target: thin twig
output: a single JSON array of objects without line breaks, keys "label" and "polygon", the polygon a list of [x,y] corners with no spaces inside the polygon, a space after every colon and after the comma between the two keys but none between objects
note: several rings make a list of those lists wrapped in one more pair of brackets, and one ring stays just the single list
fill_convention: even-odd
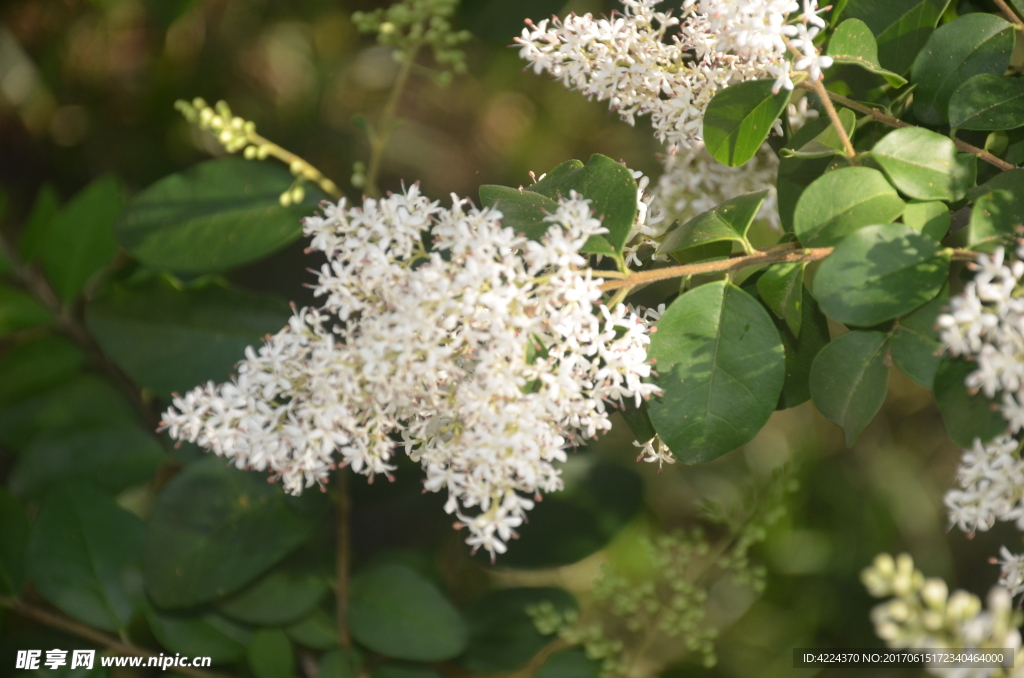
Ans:
[{"label": "thin twig", "polygon": [[351,499],[349,489],[349,471],[345,468],[339,468],[335,474],[336,532],[336,584],[335,588],[336,600],[336,620],[339,646],[349,649],[352,645],[348,624],[349,589],[351,554]]},{"label": "thin twig", "polygon": [[[864,105],[832,92],[825,90],[829,98],[842,105],[870,116],[877,121],[896,128],[910,127],[914,126],[878,110]],[[982,149],[955,138],[951,139],[960,151],[975,155],[986,162],[1003,170],[1016,169],[1016,166],[1009,163]],[[810,87],[804,83],[800,84],[804,87]]]},{"label": "thin twig", "polygon": [[852,165],[857,165],[856,156],[856,152],[839,116],[829,97],[830,94],[819,79],[812,78],[805,82],[818,96],[822,103],[843,145],[845,151]]},{"label": "thin twig", "polygon": [[[158,653],[134,646],[113,636],[80,623],[70,618],[24,602],[18,599],[0,595],[0,607],[4,607],[23,617],[82,638],[99,645],[115,651],[119,654],[147,658],[159,657]],[[167,666],[168,670],[196,678],[215,678],[222,674],[184,666]]]},{"label": "thin twig", "polygon": [[365,191],[368,196],[375,198],[381,195],[380,190],[377,184],[379,176],[385,148],[390,135],[398,104],[413,67],[420,45],[416,44],[408,53],[397,76],[385,106],[376,132],[371,138],[371,157],[365,180]]},{"label": "thin twig", "polygon": [[1004,0],[993,0],[1007,18],[1014,26],[1019,31],[1024,32],[1024,23]]}]

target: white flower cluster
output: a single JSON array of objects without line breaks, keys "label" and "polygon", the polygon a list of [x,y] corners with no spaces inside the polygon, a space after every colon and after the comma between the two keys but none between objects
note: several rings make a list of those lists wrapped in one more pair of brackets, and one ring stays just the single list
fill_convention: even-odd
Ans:
[{"label": "white flower cluster", "polygon": [[[977,261],[970,265],[976,270],[973,279],[964,285],[963,293],[950,300],[950,313],[938,316],[939,337],[950,354],[975,360],[978,367],[967,376],[966,386],[991,398],[1001,393],[1001,410],[1010,434],[1018,434],[1024,426],[1024,260],[1024,247],[1016,252],[1017,256],[1008,260],[1004,249],[1000,246],[991,255],[979,254]],[[968,533],[990,530],[997,521],[1014,521],[1018,529],[1024,530],[1024,463],[1020,456],[1020,444],[1010,435],[1003,435],[985,444],[975,439],[973,449],[964,451],[957,474],[958,488],[950,490],[945,497],[951,523]],[[1015,596],[1024,592],[1024,556],[1013,555],[1004,547],[999,562],[1002,566],[1001,584]]]},{"label": "white flower cluster", "polygon": [[624,11],[607,18],[574,15],[529,24],[518,40],[521,58],[532,62],[535,73],[547,72],[571,89],[576,89],[589,98],[609,101],[610,107],[632,125],[637,115],[650,115],[657,137],[674,149],[701,141],[703,113],[716,92],[734,82],[774,77],[776,89],[792,89],[790,46],[802,54],[793,67],[817,78],[831,63],[831,58],[819,55],[811,40],[825,24],[817,15],[816,0],[804,0],[803,13],[793,16],[801,6],[790,0],[684,0],[679,17],[654,9],[663,0],[622,0]]},{"label": "white flower cluster", "polygon": [[[641,381],[650,374],[647,324],[622,305],[610,310],[601,304],[600,279],[593,278],[579,250],[591,235],[605,232],[586,201],[574,195],[561,201],[542,242],[529,241],[501,225],[501,213],[458,200],[447,210],[421,196],[416,186],[404,193],[349,208],[343,200],[304,222],[313,247],[328,256],[314,289],[324,306],[297,312],[288,326],[256,350],[248,349],[233,381],[199,387],[176,399],[163,420],[173,438],[194,442],[246,469],[269,470],[293,494],[326,481],[336,463],[371,477],[394,470],[393,455],[401,447],[426,470],[425,489],[449,492],[445,509],[470,529],[468,544],[500,554],[540,494],[562,488],[557,462],[566,461],[566,449],[611,428],[607,404],[650,397],[658,388]],[[432,250],[424,251],[424,237],[432,237]]]},{"label": "white flower cluster", "polygon": [[949,593],[947,584],[940,578],[925,578],[922,572],[916,569],[910,555],[902,554],[895,559],[888,554],[879,554],[871,566],[863,571],[861,577],[870,594],[876,597],[893,597],[874,608],[871,613],[876,633],[889,647],[921,649],[1008,648],[1014,651],[1014,669],[980,668],[928,668],[929,672],[939,675],[966,678],[1024,677],[1024,652],[1018,628],[1022,620],[1021,613],[1014,609],[1010,592],[997,586],[989,592],[986,610],[977,596],[962,590]]}]

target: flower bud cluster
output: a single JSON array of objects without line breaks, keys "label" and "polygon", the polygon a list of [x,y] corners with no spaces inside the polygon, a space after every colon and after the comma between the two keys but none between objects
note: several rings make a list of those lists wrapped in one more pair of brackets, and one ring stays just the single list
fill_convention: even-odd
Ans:
[{"label": "flower bud cluster", "polygon": [[624,12],[600,20],[589,14],[529,23],[518,40],[521,58],[533,63],[535,73],[547,72],[569,88],[578,90],[589,98],[604,100],[626,121],[633,125],[636,116],[650,115],[657,137],[673,149],[701,141],[704,110],[717,91],[735,82],[773,77],[777,88],[792,89],[790,47],[802,55],[793,67],[817,78],[832,60],[819,55],[811,40],[825,23],[817,16],[816,0],[805,0],[802,14],[796,15],[801,6],[790,0],[705,0],[685,0],[678,17],[655,9],[662,0],[622,0]]},{"label": "flower bud cluster", "polygon": [[246,469],[269,471],[293,494],[325,481],[338,463],[364,475],[391,474],[394,454],[401,448],[426,470],[425,490],[448,492],[445,510],[469,529],[468,544],[500,554],[540,495],[563,487],[557,463],[566,461],[566,450],[611,428],[610,405],[649,398],[658,388],[643,381],[650,373],[647,324],[622,305],[610,309],[601,304],[600,279],[593,277],[580,250],[591,235],[606,232],[586,201],[571,193],[547,219],[552,225],[539,243],[501,226],[502,213],[458,200],[446,210],[411,187],[407,192],[353,206],[325,203],[323,216],[307,218],[304,225],[313,247],[327,256],[314,289],[323,306],[296,312],[289,325],[258,349],[249,348],[232,382],[201,386],[177,398],[163,419],[173,438],[194,442]]},{"label": "flower bud cluster", "polygon": [[[873,609],[871,615],[876,633],[889,647],[922,649],[1011,648],[1015,651],[1014,668],[1007,672],[990,668],[962,669],[964,678],[986,678],[1000,676],[1024,676],[1024,653],[1018,628],[1024,618],[1013,606],[1011,594],[1005,588],[995,587],[989,592],[986,610],[977,596],[961,590],[950,593],[943,579],[925,577],[907,553],[894,558],[888,554],[879,554],[871,565],[862,572],[861,579],[870,594],[877,598],[892,597]],[[928,669],[937,675],[946,675],[951,669]]]},{"label": "flower bud cluster", "polygon": [[377,34],[378,42],[383,45],[394,47],[396,61],[407,61],[420,46],[431,46],[436,63],[448,66],[458,74],[466,71],[465,53],[457,47],[471,38],[469,31],[454,31],[449,21],[458,4],[458,0],[402,0],[394,4],[368,12],[353,12],[352,20],[361,33]]}]

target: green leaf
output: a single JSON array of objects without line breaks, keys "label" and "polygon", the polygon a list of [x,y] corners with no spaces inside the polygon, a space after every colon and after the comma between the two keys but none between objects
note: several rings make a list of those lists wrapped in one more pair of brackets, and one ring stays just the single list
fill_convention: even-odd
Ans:
[{"label": "green leaf", "polygon": [[1008,190],[996,190],[977,199],[970,214],[968,242],[973,248],[985,251],[991,251],[1000,244],[1019,234],[1017,230],[1024,222],[1024,191],[1018,191],[1016,195]]},{"label": "green leaf", "polygon": [[526,612],[528,607],[542,603],[551,603],[560,613],[577,608],[572,596],[563,590],[555,588],[512,588],[489,592],[476,600],[463,612],[469,631],[469,643],[466,651],[460,660],[461,666],[468,671],[478,674],[513,672],[523,666],[536,654],[550,642],[550,638],[542,635],[536,629],[532,619]]},{"label": "green leaf", "polygon": [[951,202],[961,199],[975,183],[976,167],[972,162],[961,160],[953,141],[946,136],[918,127],[905,127],[890,132],[878,142],[870,152],[870,157],[883,169],[897,189],[908,196],[921,200],[943,200]]},{"label": "green leaf", "polygon": [[742,165],[752,158],[768,136],[773,123],[786,108],[792,92],[785,89],[773,94],[774,81],[768,80],[755,80],[735,84],[718,91],[707,107],[704,115],[703,130],[705,146],[712,156],[721,163],[734,167]]},{"label": "green leaf", "polygon": [[261,626],[278,626],[297,621],[309,613],[324,598],[329,588],[323,565],[310,559],[301,549],[297,554],[263,576],[241,591],[218,603],[216,608],[223,614],[238,621]]},{"label": "green leaf", "polygon": [[553,654],[535,673],[535,678],[598,678],[601,674],[601,662],[588,658],[583,649],[570,649]]},{"label": "green leaf", "polygon": [[104,492],[115,493],[147,480],[166,459],[166,455],[155,435],[135,424],[118,424],[96,428],[44,431],[34,439],[19,456],[9,481],[11,491],[22,498],[39,497],[52,485],[63,480],[79,479],[88,480]]},{"label": "green leaf", "polygon": [[794,214],[800,197],[813,182],[825,174],[850,165],[846,156],[836,157],[805,158],[795,157],[781,157],[776,180],[777,188],[777,206],[784,231],[791,234],[794,230]]},{"label": "green leaf", "polygon": [[637,212],[637,183],[629,169],[612,158],[594,153],[584,166],[577,160],[566,161],[557,167],[540,181],[525,189],[531,192],[538,193],[552,199],[562,196],[568,198],[571,190],[592,201],[591,206],[595,215],[602,219],[603,226],[610,231],[602,237],[617,252],[623,248],[636,220]]},{"label": "green leaf", "polygon": [[777,409],[783,409],[794,407],[807,401],[811,397],[809,381],[813,363],[818,354],[829,342],[830,337],[827,319],[819,308],[817,303],[808,291],[804,289],[802,308],[801,332],[799,336],[794,335],[784,321],[775,321],[784,345],[786,377]]},{"label": "green leaf", "polygon": [[952,128],[989,131],[1000,130],[1010,130],[1024,125],[1024,79],[1006,76],[1001,73],[982,73],[963,82],[952,94],[949,105],[949,123]]},{"label": "green leaf", "polygon": [[19,237],[18,246],[19,255],[27,262],[36,261],[47,240],[49,225],[60,210],[60,203],[56,191],[52,185],[44,184],[38,192],[27,222]]},{"label": "green leaf", "polygon": [[674,251],[670,255],[680,264],[693,264],[726,259],[730,256],[732,249],[732,241],[719,241],[708,244],[695,246],[687,249]]},{"label": "green leaf", "polygon": [[939,242],[945,237],[949,230],[951,222],[951,214],[947,205],[940,201],[924,202],[911,202],[907,204],[902,217],[903,223],[918,232]]},{"label": "green leaf", "polygon": [[835,339],[822,349],[813,363],[810,378],[811,397],[816,407],[824,416],[844,428],[847,446],[852,447],[862,431],[880,409],[886,395],[889,373],[885,358],[888,347],[888,336],[882,332],[852,331]]},{"label": "green leaf", "polygon": [[844,16],[860,19],[870,27],[876,37],[880,62],[882,66],[900,74],[905,73],[911,66],[917,54],[927,41],[949,1],[947,0],[850,0],[844,11]]},{"label": "green leaf", "polygon": [[975,201],[984,195],[999,190],[1009,191],[1019,198],[1024,199],[1024,168],[1018,168],[998,173],[983,185],[977,186],[968,191],[967,197],[969,201]]},{"label": "green leaf", "polygon": [[294,642],[309,648],[319,650],[326,650],[337,647],[338,640],[335,620],[330,617],[321,609],[317,609],[303,619],[286,627],[285,631]]},{"label": "green leaf", "polygon": [[121,394],[105,380],[93,375],[79,375],[69,380],[33,394],[9,406],[0,408],[0,442],[12,449],[20,450],[26,447],[36,435],[43,431],[63,429],[64,430],[134,422],[136,418],[135,413]]},{"label": "green leaf", "polygon": [[52,217],[45,230],[45,237],[39,246],[38,257],[47,276],[58,297],[67,304],[73,301],[92,277],[110,262],[118,248],[112,232],[113,223],[122,208],[122,188],[115,178],[107,176],[93,182],[79,193],[58,213]]},{"label": "green leaf", "polygon": [[213,664],[223,664],[238,661],[244,657],[250,633],[246,628],[212,613],[196,615],[165,613],[149,607],[146,610],[146,617],[154,636],[167,649],[184,655],[210,657]]},{"label": "green leaf", "polygon": [[319,672],[316,678],[358,678],[359,659],[354,650],[339,649],[325,654],[321,657]]},{"label": "green leaf", "polygon": [[20,595],[25,581],[25,563],[30,527],[25,511],[14,497],[4,489],[0,488],[0,549],[0,594],[17,598]]},{"label": "green leaf", "polygon": [[652,424],[647,409],[646,402],[642,401],[640,406],[636,407],[633,401],[624,402],[625,408],[620,412],[633,434],[636,440],[642,442],[650,440],[657,434]]},{"label": "green leaf", "polygon": [[428,666],[424,665],[401,664],[389,662],[374,667],[370,674],[370,678],[441,678],[441,675]]},{"label": "green leaf", "polygon": [[911,79],[917,87],[914,94],[914,115],[923,122],[934,126],[948,123],[948,109],[952,95],[959,86],[974,76],[983,73],[1001,74],[1006,71],[1014,44],[1014,31],[1012,25],[998,16],[982,12],[966,14],[938,28],[931,36],[913,63]]},{"label": "green leaf", "polygon": [[51,315],[45,308],[30,295],[19,289],[0,283],[0,338],[12,333],[45,325],[51,322]]},{"label": "green leaf", "polygon": [[970,449],[976,438],[985,442],[1006,431],[1007,425],[995,402],[985,397],[983,393],[972,394],[964,383],[970,373],[977,369],[977,363],[946,357],[940,364],[934,378],[934,393],[944,423],[951,439],[959,446]]},{"label": "green leaf", "polygon": [[190,465],[170,482],[158,496],[149,521],[145,553],[145,581],[148,592],[159,606],[171,608],[188,607],[237,591],[278,562],[306,538],[326,508],[326,500],[317,494],[291,499],[261,474],[225,467],[223,459],[213,457]]},{"label": "green leaf", "polygon": [[846,237],[822,263],[814,278],[813,293],[826,315],[845,324],[866,327],[906,314],[935,297],[943,286],[949,271],[950,257],[936,242],[903,225],[870,226]]},{"label": "green leaf", "polygon": [[771,266],[757,279],[756,287],[761,298],[777,317],[784,320],[794,336],[799,336],[801,330],[803,297],[803,280],[806,263],[783,263]]},{"label": "green leaf", "polygon": [[[575,563],[602,549],[642,508],[643,482],[633,469],[610,463],[595,463],[591,457],[571,457],[561,470],[565,486],[562,491],[548,496],[531,511],[529,523],[519,530],[520,537],[500,560],[501,566],[519,568],[549,568]],[[487,555],[481,552],[478,557],[483,560]]]},{"label": "green leaf", "polygon": [[397,564],[386,564],[363,571],[355,576],[351,583],[351,596],[348,619],[353,638],[369,649],[389,657],[417,661],[439,661],[456,657],[465,650],[467,643],[467,631],[462,617],[436,586],[413,569]]},{"label": "green leaf", "polygon": [[769,191],[764,190],[733,198],[701,214],[669,232],[659,247],[657,254],[671,253],[716,242],[733,241],[749,246],[746,235]]},{"label": "green leaf", "polygon": [[135,196],[128,204],[114,226],[114,233],[118,241],[132,255],[150,267],[178,272],[199,273],[220,271],[261,259],[298,238],[302,232],[301,219],[312,214],[325,195],[311,183],[305,186],[306,198],[300,203],[285,207],[280,206],[279,197],[292,183],[294,179],[287,170],[273,163],[252,162],[236,158],[225,158],[207,161],[162,179]]},{"label": "green leaf", "polygon": [[785,376],[784,350],[777,330],[766,310],[748,294],[727,282],[705,284],[682,295],[671,304],[657,324],[658,331],[652,338],[649,354],[656,362],[657,377],[655,381],[662,389],[662,396],[648,402],[650,417],[662,440],[679,459],[687,463],[697,463],[709,461],[746,443],[762,428],[778,402]]},{"label": "green leaf", "polygon": [[246,346],[260,346],[263,337],[280,330],[287,324],[291,313],[287,305],[276,297],[238,290],[216,282],[209,282],[182,287],[165,278],[152,278],[140,284],[114,286],[107,295],[86,307],[86,324],[102,348],[133,380],[166,398],[175,392],[182,392],[207,381],[224,381],[243,357]]},{"label": "green leaf", "polygon": [[91,626],[107,631],[123,633],[134,609],[129,592],[131,579],[136,577],[146,529],[139,518],[118,506],[112,498],[86,484],[57,486],[47,494],[31,531],[26,562],[28,576],[43,597],[67,614]]},{"label": "green leaf", "polygon": [[63,337],[55,335],[45,335],[39,338],[19,345],[9,351],[0,358],[0,406],[9,404],[17,400],[51,386],[78,372],[85,361],[85,356],[75,345]]},{"label": "green leaf", "polygon": [[543,219],[557,210],[558,204],[556,200],[532,191],[494,185],[483,185],[478,189],[482,205],[495,208],[503,212],[502,225],[511,228],[518,234],[522,234],[532,240],[540,240],[552,225]]},{"label": "green leaf", "polygon": [[936,298],[906,316],[901,318],[893,331],[891,346],[893,360],[908,376],[929,389],[933,387],[936,372],[942,360],[943,345],[938,339],[935,329],[937,317],[948,302],[948,286]]},{"label": "green leaf", "polygon": [[[793,157],[810,159],[834,156],[845,156],[845,151],[842,140],[834,124],[828,124],[821,132],[798,147],[785,146],[781,149],[779,155],[783,158],[789,158]],[[848,138],[853,139],[856,126],[856,114],[849,109],[841,108],[837,113],[843,128]],[[804,137],[798,132],[789,143],[794,144]]]},{"label": "green leaf", "polygon": [[254,632],[251,636],[247,645],[246,652],[247,663],[255,678],[288,678],[292,673],[295,663],[295,654],[291,642],[283,631],[275,629],[264,629]]},{"label": "green leaf", "polygon": [[848,19],[837,26],[828,46],[828,55],[833,58],[835,62],[853,64],[861,67],[868,71],[884,77],[888,84],[894,87],[901,87],[907,82],[905,78],[882,67],[878,59],[878,45],[868,25],[859,19]]},{"label": "green leaf", "polygon": [[798,200],[793,219],[794,230],[801,243],[810,247],[823,247],[834,246],[846,236],[870,225],[890,223],[902,214],[905,204],[881,172],[864,166],[838,169],[823,175],[810,184]]}]

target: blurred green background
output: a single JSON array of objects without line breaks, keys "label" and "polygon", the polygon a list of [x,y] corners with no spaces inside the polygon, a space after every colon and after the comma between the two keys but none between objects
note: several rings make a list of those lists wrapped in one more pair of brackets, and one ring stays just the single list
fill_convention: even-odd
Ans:
[{"label": "blurred green background", "polygon": [[[395,484],[354,482],[354,566],[400,551],[433,571],[457,603],[464,605],[493,585],[557,585],[585,592],[604,561],[628,564],[637,535],[695,525],[701,500],[739,501],[749,485],[785,463],[793,464],[801,489],[787,498],[788,513],[753,554],[769,568],[768,587],[760,599],[713,594],[712,616],[730,624],[718,642],[719,665],[710,671],[683,663],[665,676],[766,677],[800,675],[920,676],[921,670],[793,670],[791,648],[879,646],[867,614],[874,604],[857,577],[878,552],[910,552],[923,572],[983,596],[999,574],[986,560],[1001,544],[1016,545],[1019,534],[1007,525],[968,541],[960,531],[948,532],[941,500],[953,477],[959,452],[947,437],[929,392],[894,370],[886,405],[853,449],[845,449],[840,430],[820,417],[809,403],[778,414],[748,446],[705,466],[655,468],[633,464],[634,448],[624,425],[579,457],[629,467],[643,478],[643,506],[603,551],[565,568],[521,569],[509,567],[520,544],[512,543],[510,560],[490,569],[484,560],[471,558],[441,507],[443,496],[421,494],[420,473],[411,463],[401,466]],[[109,172],[119,178],[129,194],[223,149],[209,136],[186,123],[172,107],[178,98],[225,99],[266,137],[301,155],[334,179],[351,199],[360,195],[348,182],[354,162],[367,160],[368,144],[354,117],[378,117],[398,68],[387,51],[353,29],[349,16],[387,3],[316,0],[7,0],[0,8],[0,188],[8,201],[1,226],[13,235],[23,226],[40,187],[51,184],[64,201],[92,180]],[[603,153],[656,176],[660,149],[643,120],[634,129],[594,102],[526,70],[510,45],[524,18],[609,9],[601,0],[465,1],[455,24],[474,33],[468,52],[469,73],[439,87],[424,62],[401,100],[398,125],[385,156],[381,186],[392,191],[417,180],[428,195],[445,200],[450,192],[475,198],[480,184],[517,185],[565,160]],[[304,303],[309,277],[301,240],[262,262],[229,273],[238,285]],[[75,644],[9,613],[2,619],[3,675],[13,672],[8,650],[41,636],[70,648]],[[536,530],[533,548],[554,548],[560,530],[574,529],[540,510],[524,532],[523,547]],[[6,486],[18,459],[14,451],[0,446],[0,476]],[[119,501],[145,517],[147,494],[129,490]],[[187,463],[199,453],[182,450],[175,463]],[[670,665],[679,653],[668,644],[662,653]],[[11,338],[0,338],[0,352],[12,348]]]}]

